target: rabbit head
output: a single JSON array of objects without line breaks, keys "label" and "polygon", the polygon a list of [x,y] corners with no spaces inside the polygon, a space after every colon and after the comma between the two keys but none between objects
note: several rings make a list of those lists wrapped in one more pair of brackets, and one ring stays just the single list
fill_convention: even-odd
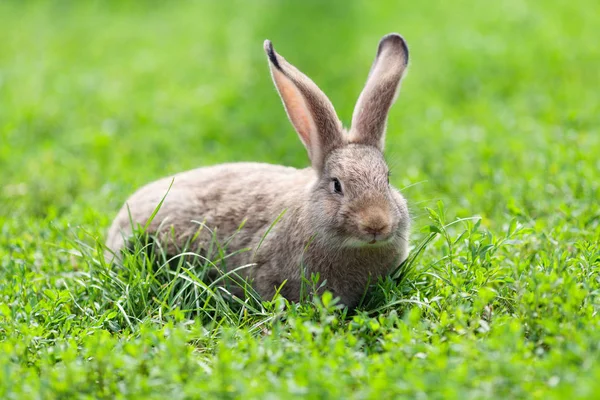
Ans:
[{"label": "rabbit head", "polygon": [[400,82],[408,64],[408,49],[402,37],[397,34],[389,34],[382,38],[364,89],[358,99],[352,119],[352,127],[348,130],[344,129],[330,101],[315,83],[275,52],[270,41],[265,41],[264,47],[269,59],[271,74],[290,120],[306,149],[317,177],[310,194],[310,200],[306,212],[318,238],[350,247],[406,246],[409,223],[408,209],[404,198],[389,183],[389,170],[383,156],[385,134],[388,111],[396,98]]}]

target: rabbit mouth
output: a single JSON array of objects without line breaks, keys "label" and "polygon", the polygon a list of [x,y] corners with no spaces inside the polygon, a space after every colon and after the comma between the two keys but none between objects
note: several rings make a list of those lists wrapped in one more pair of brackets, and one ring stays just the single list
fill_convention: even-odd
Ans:
[{"label": "rabbit mouth", "polygon": [[377,238],[378,237],[373,237],[369,240],[365,242],[371,247],[376,247],[376,246],[389,244],[392,240],[392,235],[388,235],[390,236]]},{"label": "rabbit mouth", "polygon": [[385,244],[390,242],[393,238],[394,237],[393,232],[389,232],[383,233],[379,232],[375,233],[369,232],[365,232],[364,235],[365,238],[363,239],[368,245]]},{"label": "rabbit mouth", "polygon": [[345,238],[344,245],[348,247],[376,248],[378,247],[389,246],[394,240],[394,235],[390,235],[385,237],[375,237],[372,235],[367,236],[363,236],[357,237],[356,236]]}]

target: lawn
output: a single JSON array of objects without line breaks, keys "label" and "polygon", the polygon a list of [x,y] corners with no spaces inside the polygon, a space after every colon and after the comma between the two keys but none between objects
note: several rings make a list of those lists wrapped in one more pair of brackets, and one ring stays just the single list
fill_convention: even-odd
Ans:
[{"label": "lawn", "polygon": [[[600,54],[598,47],[600,3],[592,0],[408,2],[387,1],[277,2],[262,1],[96,2],[0,2],[0,399],[94,398],[533,398],[595,398],[600,390]],[[302,167],[308,165],[307,155],[286,117],[270,78],[262,43],[268,37],[282,55],[312,78],[329,96],[346,126],[369,69],[380,37],[389,32],[401,32],[410,46],[411,64],[388,124],[386,156],[392,168],[391,182],[407,197],[413,217],[410,262],[396,275],[378,283],[362,306],[353,312],[339,308],[329,294],[298,305],[275,301],[233,302],[204,286],[193,271],[180,267],[167,279],[148,267],[142,254],[123,267],[105,265],[101,251],[107,228],[128,195],[139,186],[160,177],[199,166],[232,161],[261,161]]]}]

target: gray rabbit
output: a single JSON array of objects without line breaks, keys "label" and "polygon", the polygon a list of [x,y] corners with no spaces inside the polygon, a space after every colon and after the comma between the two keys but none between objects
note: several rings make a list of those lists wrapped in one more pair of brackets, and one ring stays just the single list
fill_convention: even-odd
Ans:
[{"label": "gray rabbit", "polygon": [[[199,221],[216,230],[217,238],[224,241],[237,232],[242,221],[246,220],[242,229],[232,238],[227,250],[234,254],[227,260],[230,267],[254,264],[240,272],[264,299],[270,299],[281,286],[280,293],[290,301],[299,301],[303,277],[318,273],[325,287],[349,307],[356,307],[369,283],[386,274],[407,258],[410,219],[406,201],[400,193],[389,184],[389,171],[383,156],[387,114],[395,99],[408,62],[408,48],[400,34],[388,34],[381,39],[366,85],[358,100],[349,131],[343,128],[330,101],[314,82],[276,53],[270,41],[264,43],[272,77],[290,120],[307,150],[313,167],[299,170],[289,167],[259,163],[233,163],[195,169],[150,183],[132,195],[117,215],[108,233],[107,243],[109,259],[119,254],[132,233],[132,225],[145,225],[172,184],[163,204],[146,231],[155,236],[167,253],[173,255],[193,238],[192,249],[202,254],[213,238],[208,228],[200,230]],[[234,253],[246,247],[254,250]],[[280,220],[272,224],[285,211]]]}]

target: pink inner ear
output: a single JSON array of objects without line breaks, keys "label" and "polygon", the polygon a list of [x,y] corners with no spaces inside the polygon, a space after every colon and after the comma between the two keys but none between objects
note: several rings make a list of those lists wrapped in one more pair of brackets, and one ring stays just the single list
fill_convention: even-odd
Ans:
[{"label": "pink inner ear", "polygon": [[301,93],[289,78],[275,68],[272,68],[273,77],[282,99],[289,118],[299,135],[301,140],[309,152],[309,157],[313,159],[313,139],[316,129],[314,122],[309,111],[306,103]]}]

